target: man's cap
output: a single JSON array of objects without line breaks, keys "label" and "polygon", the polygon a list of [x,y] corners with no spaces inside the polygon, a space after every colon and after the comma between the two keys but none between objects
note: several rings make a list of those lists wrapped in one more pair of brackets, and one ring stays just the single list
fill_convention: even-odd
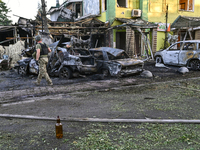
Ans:
[{"label": "man's cap", "polygon": [[35,36],[35,39],[37,42],[41,40],[41,36],[40,35],[36,35],[38,36]]}]

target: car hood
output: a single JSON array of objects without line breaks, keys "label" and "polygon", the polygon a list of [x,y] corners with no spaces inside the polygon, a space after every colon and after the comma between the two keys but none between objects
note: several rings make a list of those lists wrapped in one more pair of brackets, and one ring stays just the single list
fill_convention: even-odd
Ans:
[{"label": "car hood", "polygon": [[124,66],[129,66],[141,64],[143,65],[145,63],[141,60],[129,58],[125,59],[121,59],[115,60],[112,61],[120,63],[122,66],[126,67]]},{"label": "car hood", "polygon": [[163,49],[156,51],[156,53],[159,53],[166,50],[167,49]]}]

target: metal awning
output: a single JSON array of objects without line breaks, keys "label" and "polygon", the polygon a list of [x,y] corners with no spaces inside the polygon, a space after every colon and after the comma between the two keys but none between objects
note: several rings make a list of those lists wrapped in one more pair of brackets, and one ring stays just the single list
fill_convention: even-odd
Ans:
[{"label": "metal awning", "polygon": [[175,21],[171,24],[171,28],[181,28],[192,27],[196,27],[200,26],[200,17],[193,17],[183,16],[179,15]]},{"label": "metal awning", "polygon": [[123,23],[123,24],[118,26],[118,27],[123,26],[140,27],[138,28],[157,28],[157,24],[149,22],[139,18],[140,19],[133,19],[119,18],[114,19]]}]

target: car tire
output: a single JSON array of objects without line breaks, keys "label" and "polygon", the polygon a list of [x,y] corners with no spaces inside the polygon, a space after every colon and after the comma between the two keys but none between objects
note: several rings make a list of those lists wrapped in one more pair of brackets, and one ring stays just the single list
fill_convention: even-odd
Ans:
[{"label": "car tire", "polygon": [[50,66],[47,68],[47,72],[49,76],[54,77],[54,75],[55,77],[54,72],[52,72],[52,70]]},{"label": "car tire", "polygon": [[72,72],[69,68],[65,67],[63,67],[59,72],[59,78],[64,79],[68,79],[72,78]]},{"label": "car tire", "polygon": [[101,72],[104,76],[105,77],[109,77],[110,75],[110,73],[108,69],[102,69]]},{"label": "car tire", "polygon": [[194,70],[200,70],[200,61],[198,60],[190,60],[187,66],[187,68]]},{"label": "car tire", "polygon": [[19,66],[18,69],[18,74],[22,75],[23,76],[27,75],[27,67],[25,66]]},{"label": "car tire", "polygon": [[163,63],[163,60],[161,56],[157,56],[156,59],[156,63]]}]

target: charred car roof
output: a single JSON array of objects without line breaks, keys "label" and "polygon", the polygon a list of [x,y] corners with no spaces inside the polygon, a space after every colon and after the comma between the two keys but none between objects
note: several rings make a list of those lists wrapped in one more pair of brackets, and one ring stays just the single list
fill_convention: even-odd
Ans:
[{"label": "charred car roof", "polygon": [[60,40],[57,41],[49,45],[50,48],[54,48],[57,47],[58,43],[59,45]]},{"label": "charred car roof", "polygon": [[98,48],[92,48],[88,50],[93,51],[105,51],[111,54],[116,57],[118,55],[123,52],[125,51],[121,49],[119,49],[108,47],[100,47]]}]

